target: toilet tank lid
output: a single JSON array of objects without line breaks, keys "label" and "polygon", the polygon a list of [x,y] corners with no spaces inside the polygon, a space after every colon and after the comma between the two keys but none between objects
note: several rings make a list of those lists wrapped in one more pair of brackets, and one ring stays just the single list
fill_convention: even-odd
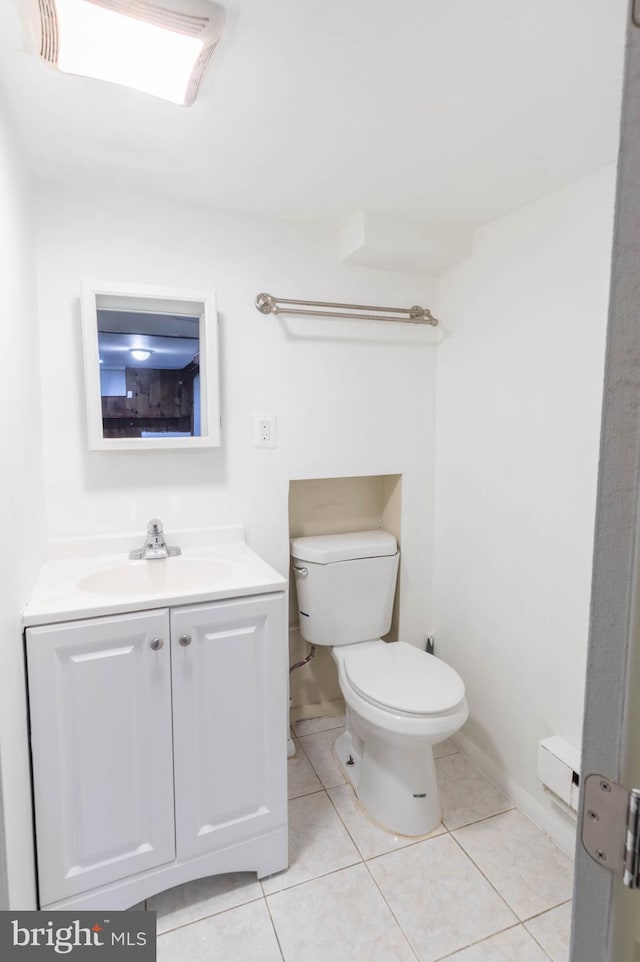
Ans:
[{"label": "toilet tank lid", "polygon": [[380,530],[365,531],[325,535],[298,537],[290,541],[291,556],[298,560],[323,564],[351,560],[396,555],[397,543],[393,534]]}]

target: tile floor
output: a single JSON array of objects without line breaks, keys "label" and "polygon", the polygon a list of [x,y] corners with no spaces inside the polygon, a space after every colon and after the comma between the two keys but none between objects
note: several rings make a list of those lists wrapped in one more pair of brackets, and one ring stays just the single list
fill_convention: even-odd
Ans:
[{"label": "tile floor", "polygon": [[568,962],[573,867],[571,861],[448,742],[436,747],[437,765],[444,822],[428,836],[419,839],[393,836],[368,819],[333,759],[331,745],[344,724],[344,716],[297,722],[294,726],[297,755],[289,761],[290,833],[290,869],[258,882],[253,874],[225,875],[187,884],[148,900],[147,907],[158,911],[158,962],[437,962]]}]

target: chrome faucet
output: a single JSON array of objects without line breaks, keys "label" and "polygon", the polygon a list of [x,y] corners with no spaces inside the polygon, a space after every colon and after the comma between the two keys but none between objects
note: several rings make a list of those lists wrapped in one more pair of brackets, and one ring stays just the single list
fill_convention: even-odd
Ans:
[{"label": "chrome faucet", "polygon": [[163,527],[162,522],[158,519],[152,519],[148,522],[147,529],[147,534],[145,542],[141,548],[132,550],[129,554],[130,560],[139,560],[144,559],[148,560],[165,559],[172,556],[176,556],[181,554],[181,548],[167,545],[164,539]]}]

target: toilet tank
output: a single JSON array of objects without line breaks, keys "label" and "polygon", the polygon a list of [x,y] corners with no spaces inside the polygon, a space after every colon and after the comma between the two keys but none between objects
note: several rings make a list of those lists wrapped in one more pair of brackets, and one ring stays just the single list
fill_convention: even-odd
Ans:
[{"label": "toilet tank", "polygon": [[390,629],[399,557],[395,536],[387,532],[375,530],[350,533],[293,538],[290,546],[297,591],[301,635],[309,643],[326,646],[340,646],[379,638]]}]

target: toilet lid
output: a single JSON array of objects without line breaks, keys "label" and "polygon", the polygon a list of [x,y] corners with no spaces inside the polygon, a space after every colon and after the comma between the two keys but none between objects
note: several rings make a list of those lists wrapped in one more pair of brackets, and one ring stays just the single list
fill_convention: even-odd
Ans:
[{"label": "toilet lid", "polygon": [[345,654],[344,664],[346,675],[353,688],[368,701],[406,713],[423,715],[449,712],[461,703],[465,695],[464,683],[456,671],[440,659],[403,642],[395,642]]}]

